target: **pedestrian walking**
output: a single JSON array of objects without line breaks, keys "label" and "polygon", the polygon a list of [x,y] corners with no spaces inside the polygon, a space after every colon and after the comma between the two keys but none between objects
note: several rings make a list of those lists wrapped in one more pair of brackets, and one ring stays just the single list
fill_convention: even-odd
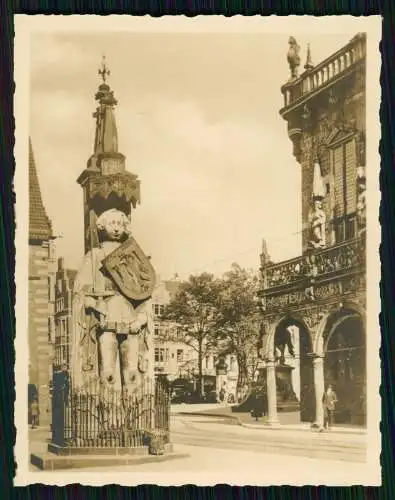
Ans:
[{"label": "pedestrian walking", "polygon": [[36,399],[33,399],[32,404],[31,402],[31,407],[32,429],[36,428],[38,424],[39,409],[38,404]]},{"label": "pedestrian walking", "polygon": [[337,397],[331,385],[329,384],[327,389],[323,396],[324,418],[324,426],[327,430],[331,430],[334,420],[334,414],[336,406],[337,401]]},{"label": "pedestrian walking", "polygon": [[226,403],[226,384],[224,381],[223,385],[220,390],[219,395],[219,399],[222,404],[225,403]]}]

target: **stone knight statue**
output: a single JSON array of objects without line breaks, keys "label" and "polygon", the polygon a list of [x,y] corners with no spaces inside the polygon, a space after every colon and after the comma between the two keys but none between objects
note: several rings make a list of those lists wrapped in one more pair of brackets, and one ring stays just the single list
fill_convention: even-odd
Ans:
[{"label": "stone knight statue", "polygon": [[74,329],[73,350],[73,386],[77,387],[92,379],[99,378],[101,388],[114,387],[128,393],[139,387],[146,378],[153,378],[153,331],[152,308],[150,294],[155,277],[152,266],[131,235],[129,218],[122,212],[116,209],[110,209],[101,214],[97,219],[96,228],[100,245],[88,251],[75,280],[73,302],[73,325]]}]

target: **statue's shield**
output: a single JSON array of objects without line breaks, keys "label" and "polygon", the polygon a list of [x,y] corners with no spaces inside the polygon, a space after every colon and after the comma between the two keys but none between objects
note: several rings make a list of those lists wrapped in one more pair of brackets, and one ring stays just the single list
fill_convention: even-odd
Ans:
[{"label": "statue's shield", "polygon": [[153,291],[155,284],[155,271],[148,258],[133,238],[130,238],[110,254],[102,261],[103,266],[106,272],[115,283],[120,290],[128,299],[135,300],[144,300],[149,298]]}]

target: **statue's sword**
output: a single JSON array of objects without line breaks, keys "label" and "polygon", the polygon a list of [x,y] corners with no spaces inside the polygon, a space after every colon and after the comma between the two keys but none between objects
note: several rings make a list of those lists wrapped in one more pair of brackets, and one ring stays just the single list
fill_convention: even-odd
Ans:
[{"label": "statue's sword", "polygon": [[[99,310],[104,310],[104,306],[105,304],[104,299],[115,294],[113,291],[98,290],[96,286],[96,273],[95,264],[93,256],[94,240],[93,234],[95,222],[93,209],[90,212],[90,226],[89,230],[91,253],[90,257],[91,259],[92,281],[92,287],[90,291],[85,293],[86,296],[91,297],[95,300]],[[88,327],[86,331],[88,347],[87,351],[88,357],[87,356],[88,361],[94,358],[96,339],[96,334],[95,334],[97,323],[97,318],[94,310],[92,310],[90,314]],[[103,326],[105,319],[103,314],[100,314],[99,323]]]}]

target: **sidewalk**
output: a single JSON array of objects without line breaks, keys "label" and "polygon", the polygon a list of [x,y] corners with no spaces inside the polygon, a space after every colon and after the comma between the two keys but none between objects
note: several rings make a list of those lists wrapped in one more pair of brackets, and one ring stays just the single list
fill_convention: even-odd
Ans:
[{"label": "sidewalk", "polygon": [[[183,415],[208,417],[212,417],[220,423],[224,423],[227,419],[229,424],[238,425],[252,429],[275,430],[304,431],[313,432],[310,423],[300,422],[302,423],[294,423],[294,415],[290,416],[290,414],[284,413],[278,415],[279,424],[275,426],[267,425],[267,417],[260,417],[257,422],[249,412],[232,412],[231,406],[225,406],[220,404],[212,405],[206,405],[192,404],[188,405],[184,404],[172,405],[171,410],[171,415]],[[335,425],[330,432],[330,434],[357,434],[366,435],[366,429],[360,427]],[[314,432],[318,432],[316,429]]]}]

